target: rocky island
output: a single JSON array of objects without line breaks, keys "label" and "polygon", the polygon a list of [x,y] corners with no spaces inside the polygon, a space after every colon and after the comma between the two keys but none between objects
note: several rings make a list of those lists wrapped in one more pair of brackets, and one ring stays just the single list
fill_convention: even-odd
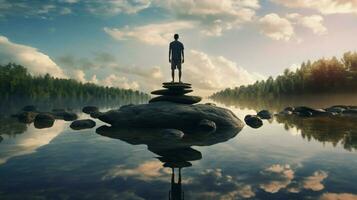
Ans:
[{"label": "rocky island", "polygon": [[219,132],[224,129],[236,130],[237,133],[242,129],[244,125],[240,119],[236,117],[234,113],[227,109],[215,106],[211,104],[196,104],[201,101],[201,97],[185,95],[193,91],[190,84],[186,83],[163,83],[164,89],[152,91],[153,95],[160,95],[151,99],[148,104],[134,105],[125,105],[118,109],[109,111],[98,116],[98,119],[109,124],[113,127],[151,128],[156,129],[176,129],[182,131],[186,134],[210,133]]}]

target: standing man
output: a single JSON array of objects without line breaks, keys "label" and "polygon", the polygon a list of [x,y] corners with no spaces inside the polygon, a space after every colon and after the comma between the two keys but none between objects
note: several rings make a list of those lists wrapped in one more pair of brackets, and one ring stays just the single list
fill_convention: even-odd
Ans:
[{"label": "standing man", "polygon": [[170,43],[169,50],[169,61],[171,64],[171,70],[172,78],[172,82],[174,82],[175,74],[175,69],[177,68],[179,72],[179,81],[181,84],[181,79],[182,73],[181,69],[182,67],[182,63],[184,63],[184,45],[180,42],[178,41],[179,35],[175,33],[174,38],[175,40]]}]

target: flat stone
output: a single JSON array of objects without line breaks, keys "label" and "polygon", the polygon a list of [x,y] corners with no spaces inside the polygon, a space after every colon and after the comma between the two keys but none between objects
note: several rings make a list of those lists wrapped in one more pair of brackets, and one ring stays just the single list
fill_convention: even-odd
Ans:
[{"label": "flat stone", "polygon": [[180,82],[182,83],[178,82],[164,82],[163,85],[184,85],[191,86],[191,84],[190,83],[186,83]]},{"label": "flat stone", "polygon": [[156,95],[169,95],[173,96],[182,95],[192,92],[194,90],[188,89],[178,90],[160,89],[162,90],[156,90],[151,92],[151,94]]},{"label": "flat stone", "polygon": [[190,84],[180,83],[167,83],[165,84],[164,82],[163,86],[164,88],[173,89],[190,89],[191,87],[191,85]]},{"label": "flat stone", "polygon": [[203,99],[201,97],[197,96],[188,96],[182,95],[184,96],[160,96],[152,98],[149,102],[149,103],[165,101],[177,103],[184,104],[194,104],[199,102]]}]

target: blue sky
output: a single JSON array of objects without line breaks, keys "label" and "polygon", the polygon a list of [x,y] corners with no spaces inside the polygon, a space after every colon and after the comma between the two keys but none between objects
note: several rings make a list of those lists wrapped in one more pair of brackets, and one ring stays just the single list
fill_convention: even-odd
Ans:
[{"label": "blue sky", "polygon": [[0,0],[0,63],[15,62],[25,65],[32,74],[50,73],[55,76],[73,78],[83,82],[92,82],[100,84],[149,91],[160,86],[160,82],[169,80],[168,44],[172,39],[173,33],[180,33],[180,39],[185,45],[186,58],[184,66],[184,81],[192,82],[197,92],[207,95],[222,88],[237,86],[280,74],[285,68],[297,66],[308,59],[314,60],[321,57],[341,56],[345,51],[355,51],[357,40],[357,0],[227,0],[218,1],[210,0],[114,0],[103,1],[93,0]]}]

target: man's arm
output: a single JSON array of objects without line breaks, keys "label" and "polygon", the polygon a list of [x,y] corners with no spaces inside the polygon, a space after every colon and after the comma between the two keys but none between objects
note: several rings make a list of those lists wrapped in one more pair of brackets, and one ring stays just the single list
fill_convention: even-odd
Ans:
[{"label": "man's arm", "polygon": [[171,64],[171,51],[172,53],[171,43],[169,46],[169,61]]}]

